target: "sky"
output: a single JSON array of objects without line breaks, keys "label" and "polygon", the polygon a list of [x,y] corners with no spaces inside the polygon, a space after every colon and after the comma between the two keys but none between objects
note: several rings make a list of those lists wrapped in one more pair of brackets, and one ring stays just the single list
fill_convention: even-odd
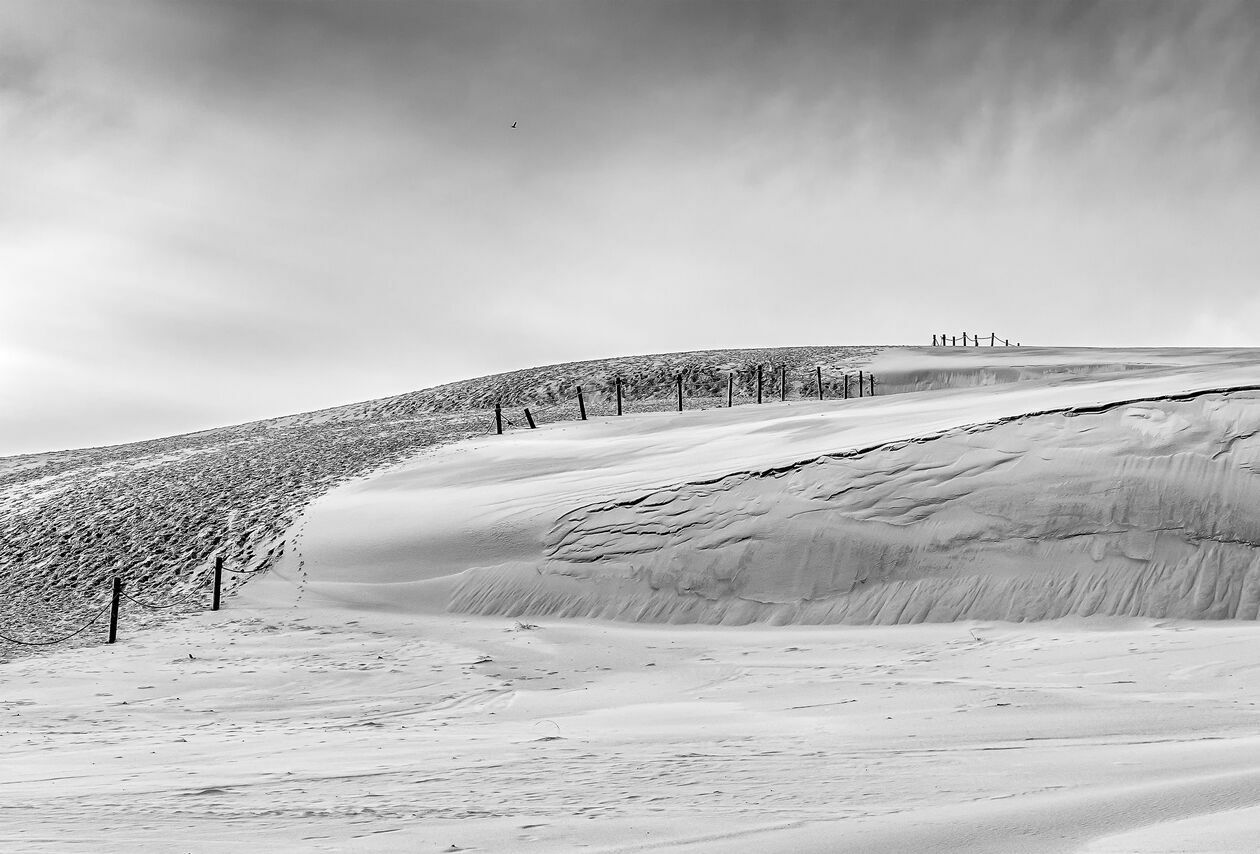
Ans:
[{"label": "sky", "polygon": [[607,356],[727,347],[929,343],[934,330],[993,332],[1031,345],[1260,347],[1260,4],[1245,2],[908,2],[640,0],[0,0],[0,455],[131,441],[385,396],[497,371]]}]

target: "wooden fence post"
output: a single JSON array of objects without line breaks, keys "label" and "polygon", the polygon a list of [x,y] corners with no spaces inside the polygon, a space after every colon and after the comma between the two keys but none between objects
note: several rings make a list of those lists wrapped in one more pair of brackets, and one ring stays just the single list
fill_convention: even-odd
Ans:
[{"label": "wooden fence post", "polygon": [[733,382],[734,374],[732,372],[728,374],[728,408],[733,407]]},{"label": "wooden fence post", "polygon": [[495,411],[496,433],[500,435],[503,433],[503,428],[501,407],[501,403],[496,402]]},{"label": "wooden fence post", "polygon": [[821,372],[821,366],[817,366],[816,369],[817,387],[818,399],[823,401],[823,390]]},{"label": "wooden fence post", "polygon": [[849,397],[849,383],[850,377],[846,372],[843,376],[843,399],[847,400]]},{"label": "wooden fence post", "polygon": [[858,396],[859,398],[863,397],[864,391],[864,384],[863,371],[859,369],[858,382]]},{"label": "wooden fence post", "polygon": [[216,555],[214,570],[214,584],[212,606],[212,611],[217,611],[220,609],[221,595],[221,584],[223,563],[223,559],[222,555]]},{"label": "wooden fence post", "polygon": [[937,341],[937,335],[933,334],[932,342],[932,346],[934,347],[938,346]]},{"label": "wooden fence post", "polygon": [[581,386],[577,386],[577,397],[579,405],[580,415],[580,420],[587,421],[586,407],[585,409],[584,398]]},{"label": "wooden fence post", "polygon": [[757,403],[760,404],[763,402],[763,397],[762,393],[763,387],[763,366],[758,363],[757,370]]},{"label": "wooden fence post", "polygon": [[622,382],[619,374],[616,378],[616,389],[617,411],[617,415],[619,416],[623,414],[622,399]]},{"label": "wooden fence post", "polygon": [[681,372],[677,376],[677,412],[683,412],[683,376]]},{"label": "wooden fence post", "polygon": [[782,365],[781,368],[780,389],[781,393],[781,401],[786,401],[786,365]]},{"label": "wooden fence post", "polygon": [[111,606],[111,611],[108,644],[116,643],[119,609],[122,587],[120,578],[116,576],[113,579],[113,588]]},{"label": "wooden fence post", "polygon": [[875,378],[873,374],[868,376],[868,379],[870,387],[870,396],[875,396]]},{"label": "wooden fence post", "polygon": [[533,417],[529,409],[525,407],[524,412],[528,425],[530,429],[536,429],[536,425]]}]

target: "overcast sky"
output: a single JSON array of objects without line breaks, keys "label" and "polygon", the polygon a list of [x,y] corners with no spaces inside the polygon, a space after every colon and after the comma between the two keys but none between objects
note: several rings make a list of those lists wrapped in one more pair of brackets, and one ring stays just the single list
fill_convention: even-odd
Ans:
[{"label": "overcast sky", "polygon": [[490,372],[602,356],[722,347],[860,343],[926,343],[935,329],[993,331],[1031,343],[1085,345],[1260,345],[1260,2],[839,2],[288,0],[0,0],[0,454],[140,439],[392,394]]}]

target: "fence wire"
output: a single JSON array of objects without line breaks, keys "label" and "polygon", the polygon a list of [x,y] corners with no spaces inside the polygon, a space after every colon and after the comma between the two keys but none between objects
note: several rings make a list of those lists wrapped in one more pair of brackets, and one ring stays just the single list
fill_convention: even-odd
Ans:
[{"label": "fence wire", "polygon": [[140,606],[150,610],[161,610],[187,603],[203,594],[199,591],[168,603],[160,604],[155,604],[142,601],[128,594],[124,589],[121,593],[122,597]]},{"label": "fence wire", "polygon": [[96,623],[110,608],[110,604],[107,603],[85,624],[73,632],[63,637],[57,639],[40,641],[32,641],[19,639],[0,633],[0,639],[12,643],[25,646],[47,646],[62,643],[78,635]]}]

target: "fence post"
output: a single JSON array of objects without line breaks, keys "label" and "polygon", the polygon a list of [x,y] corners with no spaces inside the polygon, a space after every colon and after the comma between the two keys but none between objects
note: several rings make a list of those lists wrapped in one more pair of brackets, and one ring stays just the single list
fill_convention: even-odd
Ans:
[{"label": "fence post", "polygon": [[111,606],[111,611],[108,644],[116,643],[119,609],[121,594],[121,579],[116,576],[113,579],[113,588]]},{"label": "fence post", "polygon": [[496,402],[495,411],[496,433],[500,435],[503,433],[503,428],[501,407],[501,403]]},{"label": "fence post", "polygon": [[846,372],[843,376],[843,399],[847,400],[849,397],[849,383],[850,377]]},{"label": "fence post", "polygon": [[858,396],[859,398],[863,397],[864,393],[864,382],[863,371],[859,369],[858,384]]},{"label": "fence post", "polygon": [[728,408],[733,407],[733,372],[728,375]]},{"label": "fence post", "polygon": [[938,346],[937,343],[937,335],[933,334],[932,342],[932,346],[934,347]]},{"label": "fence post", "polygon": [[530,429],[535,429],[536,425],[533,417],[529,409],[525,407],[524,412],[528,425]]},{"label": "fence post", "polygon": [[875,378],[873,374],[868,376],[868,379],[870,387],[870,396],[875,396]]},{"label": "fence post", "polygon": [[683,412],[683,376],[681,372],[677,376],[677,412]]},{"label": "fence post", "polygon": [[580,416],[580,420],[587,421],[587,416],[584,402],[584,398],[581,386],[577,386],[577,397],[579,405]]},{"label": "fence post", "polygon": [[786,365],[781,365],[781,372],[780,384],[781,396],[781,401],[786,401]]},{"label": "fence post", "polygon": [[620,376],[616,376],[616,389],[617,411],[617,415],[619,416],[623,414],[622,405],[622,384]]},{"label": "fence post", "polygon": [[996,345],[996,334],[991,332],[991,341],[990,346],[992,347]]},{"label": "fence post", "polygon": [[823,390],[821,372],[821,366],[816,366],[817,391],[819,401],[823,400]]},{"label": "fence post", "polygon": [[758,363],[757,370],[757,403],[760,404],[763,402],[762,394],[763,384],[763,366]]},{"label": "fence post", "polygon": [[212,611],[216,611],[220,609],[221,595],[221,584],[223,563],[223,559],[222,555],[216,555],[214,571],[214,584],[212,606]]}]

